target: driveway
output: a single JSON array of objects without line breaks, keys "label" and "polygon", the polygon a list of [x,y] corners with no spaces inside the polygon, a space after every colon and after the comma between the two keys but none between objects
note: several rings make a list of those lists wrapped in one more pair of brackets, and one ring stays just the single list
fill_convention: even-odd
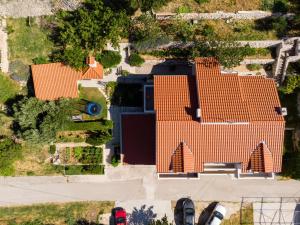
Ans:
[{"label": "driveway", "polygon": [[113,200],[117,201],[138,200],[154,200],[158,201],[163,200],[177,200],[183,197],[190,196],[193,200],[208,201],[225,201],[240,202],[242,197],[300,197],[300,182],[293,180],[284,181],[270,180],[233,180],[229,177],[225,176],[208,176],[202,177],[198,180],[157,180],[155,174],[151,172],[151,168],[145,168],[145,173],[141,172],[142,168],[136,168],[140,173],[137,172],[132,178],[128,172],[128,176],[123,173],[122,169],[116,171],[111,177],[89,176],[90,179],[71,178],[67,179],[63,177],[39,177],[9,178],[0,178],[0,205],[13,205],[50,202],[85,201],[86,200]]}]

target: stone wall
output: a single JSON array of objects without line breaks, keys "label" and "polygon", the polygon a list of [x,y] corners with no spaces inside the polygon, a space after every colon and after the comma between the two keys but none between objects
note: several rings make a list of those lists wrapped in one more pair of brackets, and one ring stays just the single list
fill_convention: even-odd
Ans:
[{"label": "stone wall", "polygon": [[15,17],[13,18],[23,17],[49,15],[53,14],[53,12],[59,9],[66,10],[73,10],[77,8],[80,4],[81,0],[0,0],[0,16],[9,17]]},{"label": "stone wall", "polygon": [[215,20],[220,19],[231,19],[235,20],[254,19],[261,19],[269,17],[278,17],[282,16],[287,17],[291,17],[295,15],[290,13],[289,14],[275,13],[264,11],[239,11],[235,13],[229,13],[221,11],[216,11],[218,12],[210,13],[184,13],[180,14],[172,13],[156,13],[156,18],[159,20],[165,20],[172,19],[181,18],[185,20],[196,20],[211,19]]}]

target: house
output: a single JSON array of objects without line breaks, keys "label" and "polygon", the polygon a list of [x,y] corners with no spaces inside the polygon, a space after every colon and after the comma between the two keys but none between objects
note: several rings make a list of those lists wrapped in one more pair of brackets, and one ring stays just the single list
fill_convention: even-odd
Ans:
[{"label": "house", "polygon": [[151,85],[144,88],[146,102],[152,93],[154,102],[152,112],[149,108],[149,104],[145,104],[148,108],[141,114],[122,114],[121,119],[121,130],[122,134],[121,147],[123,162],[130,164],[146,164],[155,165],[159,177],[196,177],[201,173],[235,173],[238,177],[252,175],[264,175],[271,176],[275,173],[281,172],[282,164],[282,158],[285,124],[283,114],[274,80],[259,76],[240,76],[236,74],[230,74],[222,73],[218,61],[213,58],[195,58],[195,75],[154,75],[153,91],[146,91],[151,89]]},{"label": "house", "polygon": [[78,98],[78,85],[81,81],[86,80],[99,80],[103,78],[103,66],[96,61],[94,57],[87,57],[87,68],[83,70],[79,71],[74,69],[69,66],[62,63],[53,63],[36,65],[32,65],[31,68],[34,87],[35,95],[38,99],[43,100],[55,100],[61,98]]}]

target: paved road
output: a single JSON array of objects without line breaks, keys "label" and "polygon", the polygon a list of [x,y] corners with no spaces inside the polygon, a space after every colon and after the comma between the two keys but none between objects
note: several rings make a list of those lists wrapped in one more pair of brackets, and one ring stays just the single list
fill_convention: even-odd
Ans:
[{"label": "paved road", "polygon": [[122,180],[122,175],[114,180],[99,177],[78,179],[73,184],[72,180],[66,183],[66,179],[61,177],[40,177],[18,178],[0,179],[0,205],[11,205],[50,202],[82,201],[87,200],[117,200],[121,201],[132,200],[140,200],[144,199],[151,200],[177,200],[182,197],[191,196],[194,200],[211,201],[217,200],[220,201],[240,201],[242,196],[253,197],[261,196],[268,197],[300,197],[300,182],[292,180],[287,181],[265,180],[234,180],[225,176],[220,176],[210,177],[206,176],[202,177],[198,180],[157,180],[153,177],[147,176],[140,178],[132,176],[132,180]]}]

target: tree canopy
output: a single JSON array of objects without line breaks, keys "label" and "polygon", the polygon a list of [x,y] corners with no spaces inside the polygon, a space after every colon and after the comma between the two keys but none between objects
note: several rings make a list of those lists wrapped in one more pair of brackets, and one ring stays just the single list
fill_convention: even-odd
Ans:
[{"label": "tree canopy", "polygon": [[49,102],[41,101],[35,98],[25,98],[20,101],[14,104],[13,108],[16,128],[19,136],[30,142],[35,143],[48,143],[55,140],[57,130],[62,126],[65,121],[69,120],[70,111],[69,113],[68,109],[70,108],[70,104],[69,100],[51,101]]},{"label": "tree canopy", "polygon": [[[86,0],[83,6],[72,12],[61,11],[57,20],[57,28],[58,40],[64,48],[62,52],[64,61],[69,64],[77,60],[79,61],[72,66],[78,67],[82,65],[79,63],[83,61],[84,54],[77,53],[81,50],[83,51],[94,52],[101,51],[109,41],[116,48],[120,39],[126,32],[126,27],[128,22],[128,18],[124,10],[118,12],[114,11],[109,7],[105,5],[103,0]],[[70,57],[73,52],[77,57]]]}]

